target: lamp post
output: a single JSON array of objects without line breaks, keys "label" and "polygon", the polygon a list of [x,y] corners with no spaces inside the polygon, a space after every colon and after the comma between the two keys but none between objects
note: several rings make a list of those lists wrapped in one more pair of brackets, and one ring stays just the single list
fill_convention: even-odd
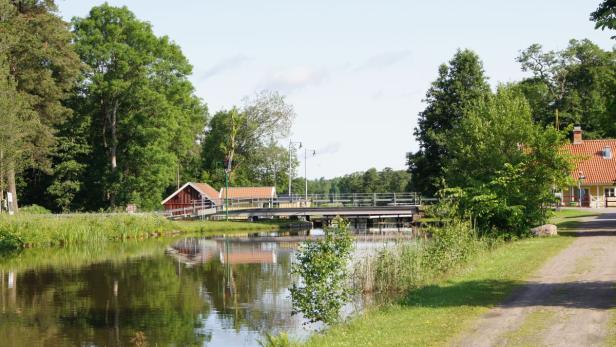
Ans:
[{"label": "lamp post", "polygon": [[[308,202],[308,193],[307,166],[307,156],[308,148],[306,147],[304,147],[304,158],[305,178],[305,199],[306,205]],[[314,149],[310,149],[311,152],[312,150],[312,156],[315,156],[316,154],[316,150]]]},{"label": "lamp post", "polygon": [[225,220],[228,221],[228,208],[229,210],[228,203],[228,195],[229,181],[228,177],[230,173],[232,167],[232,163],[230,158],[226,157],[224,161],[225,182],[225,201],[224,205],[225,209]]},{"label": "lamp post", "polygon": [[581,187],[586,177],[584,175],[582,171],[579,172],[578,182],[579,200],[579,207],[582,207],[582,189]]},{"label": "lamp post", "polygon": [[290,198],[292,195],[292,152],[294,148],[295,144],[300,146],[298,148],[302,149],[302,142],[289,140],[289,170],[288,177],[289,175],[288,188],[288,193]]}]

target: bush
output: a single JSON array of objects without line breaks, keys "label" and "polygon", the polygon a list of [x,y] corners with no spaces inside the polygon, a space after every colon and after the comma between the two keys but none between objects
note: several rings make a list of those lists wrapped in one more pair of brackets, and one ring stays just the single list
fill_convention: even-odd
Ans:
[{"label": "bush", "polygon": [[321,321],[327,324],[335,323],[339,318],[340,309],[351,299],[351,292],[349,286],[349,273],[348,268],[353,244],[351,236],[347,229],[347,222],[341,219],[336,220],[337,227],[325,229],[325,238],[315,241],[308,241],[301,246],[296,255],[297,261],[292,265],[291,273],[297,277],[297,281],[290,288],[293,306],[293,313],[301,313],[311,322]]},{"label": "bush", "polygon": [[20,213],[29,214],[51,214],[52,212],[44,207],[34,204],[28,206],[20,207],[19,210]]}]

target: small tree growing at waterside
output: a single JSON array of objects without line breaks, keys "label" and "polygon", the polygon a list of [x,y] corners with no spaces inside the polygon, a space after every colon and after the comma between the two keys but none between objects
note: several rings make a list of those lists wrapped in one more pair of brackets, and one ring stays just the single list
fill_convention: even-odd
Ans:
[{"label": "small tree growing at waterside", "polygon": [[320,321],[329,324],[333,323],[339,320],[341,308],[350,300],[352,292],[349,283],[349,265],[353,243],[345,220],[338,218],[334,222],[338,225],[334,228],[326,229],[324,238],[319,240],[306,242],[302,245],[297,253],[297,260],[292,266],[291,272],[297,279],[290,289],[293,303],[293,314],[301,313],[312,323]]}]

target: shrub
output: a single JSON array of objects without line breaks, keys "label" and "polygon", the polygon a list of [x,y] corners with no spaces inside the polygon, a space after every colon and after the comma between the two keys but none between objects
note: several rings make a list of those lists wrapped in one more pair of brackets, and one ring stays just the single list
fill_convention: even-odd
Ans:
[{"label": "shrub", "polygon": [[353,244],[351,236],[347,229],[347,222],[341,219],[336,220],[337,227],[326,229],[324,238],[319,240],[305,242],[296,253],[297,261],[292,265],[291,272],[297,279],[290,289],[293,305],[293,313],[301,313],[311,322],[321,321],[327,324],[335,323],[339,319],[340,309],[351,299],[351,291],[349,285],[349,263]]},{"label": "shrub", "polygon": [[20,207],[19,211],[20,213],[29,214],[51,214],[52,212],[44,207],[34,204],[28,206]]}]

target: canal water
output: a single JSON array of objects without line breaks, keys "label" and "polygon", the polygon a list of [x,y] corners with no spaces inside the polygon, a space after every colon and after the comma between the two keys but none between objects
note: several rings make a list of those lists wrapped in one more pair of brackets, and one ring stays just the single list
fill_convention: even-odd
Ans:
[{"label": "canal water", "polygon": [[[288,332],[291,336],[302,339],[320,326],[308,325],[300,315],[291,315],[291,301],[288,288],[293,281],[289,273],[294,253],[302,241],[322,235],[320,229],[307,232],[261,233],[222,238],[186,238],[133,242],[89,248],[75,248],[44,250],[28,250],[18,255],[0,258],[0,346],[259,346],[258,341],[266,333]],[[356,253],[364,258],[375,250],[410,237],[410,231],[388,233],[381,230],[375,233],[365,232],[355,237]],[[362,305],[359,299],[351,311]]]}]

